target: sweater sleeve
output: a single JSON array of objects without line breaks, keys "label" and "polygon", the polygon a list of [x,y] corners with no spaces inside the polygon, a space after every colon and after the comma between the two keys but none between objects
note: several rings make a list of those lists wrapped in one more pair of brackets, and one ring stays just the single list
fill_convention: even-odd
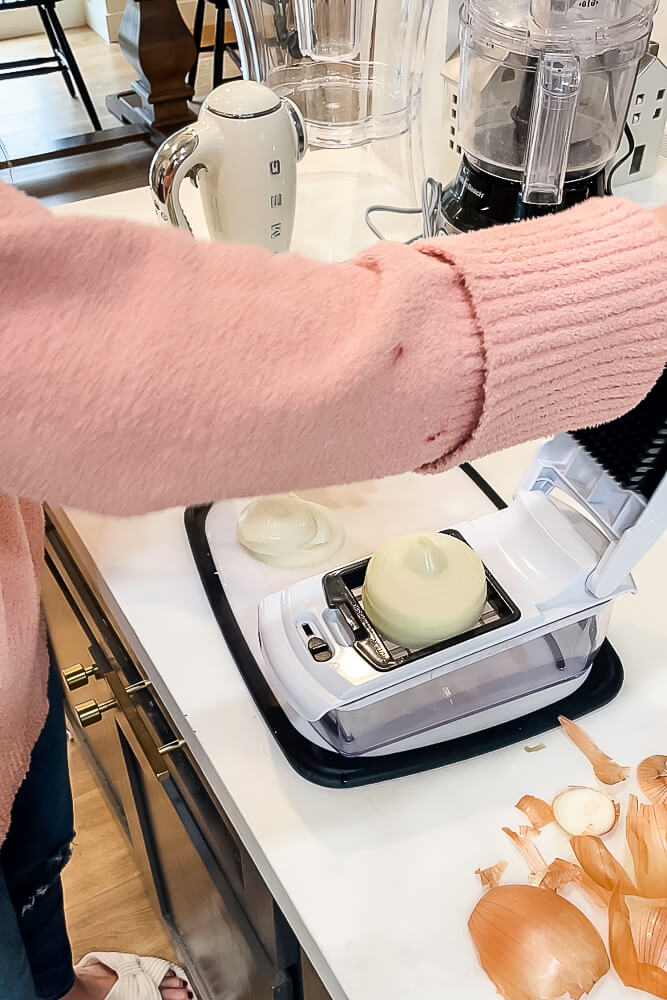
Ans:
[{"label": "sweater sleeve", "polygon": [[633,406],[654,383],[667,356],[667,236],[649,214],[622,202],[605,202],[574,210],[558,218],[467,237],[403,246],[383,243],[345,264],[325,264],[247,247],[195,243],[182,233],[110,221],[56,218],[0,184],[0,489],[15,495],[121,514],[181,504],[379,477],[418,467],[434,469],[531,437],[610,418]]}]

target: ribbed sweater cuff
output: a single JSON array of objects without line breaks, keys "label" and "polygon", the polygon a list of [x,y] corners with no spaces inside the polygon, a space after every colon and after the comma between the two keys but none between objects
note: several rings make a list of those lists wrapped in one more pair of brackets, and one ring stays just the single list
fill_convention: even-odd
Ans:
[{"label": "ribbed sweater cuff", "polygon": [[421,251],[446,259],[453,265],[468,294],[481,336],[484,360],[484,399],[478,426],[454,455],[444,456],[430,470],[501,449],[525,440],[608,421],[635,406],[654,384],[667,360],[667,231],[649,213],[628,202],[614,199],[594,200],[558,216],[418,245]]}]

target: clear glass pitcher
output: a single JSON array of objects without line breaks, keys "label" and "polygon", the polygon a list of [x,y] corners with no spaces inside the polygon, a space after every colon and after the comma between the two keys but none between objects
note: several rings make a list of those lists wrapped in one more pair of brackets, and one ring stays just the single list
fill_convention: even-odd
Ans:
[{"label": "clear glass pitcher", "polygon": [[461,72],[459,92],[460,143],[469,161],[488,174],[520,182],[525,204],[558,205],[566,182],[592,176],[605,168],[617,151],[624,128],[639,62],[647,48],[658,0],[463,0],[461,15]]},{"label": "clear glass pitcher", "polygon": [[283,97],[288,97],[296,103],[306,120],[310,144],[326,147],[350,147],[407,132],[419,111],[422,73],[427,31],[433,0],[231,0],[230,7],[238,38],[244,76],[264,83]]}]

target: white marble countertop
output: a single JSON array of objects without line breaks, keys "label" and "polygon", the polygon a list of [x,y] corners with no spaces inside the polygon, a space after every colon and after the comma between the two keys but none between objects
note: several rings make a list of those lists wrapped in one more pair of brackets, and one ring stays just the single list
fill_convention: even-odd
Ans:
[{"label": "white marble countertop", "polygon": [[[512,806],[524,792],[550,797],[567,784],[591,784],[591,768],[559,731],[544,735],[545,750],[529,754],[519,745],[436,771],[358,789],[326,790],[301,779],[287,764],[257,712],[216,625],[194,571],[179,509],[137,518],[117,519],[70,511],[68,517],[110,595],[144,652],[148,671],[202,769],[334,1000],[492,1000],[496,991],[480,969],[465,924],[481,892],[473,870],[507,857],[510,875],[525,881],[523,868],[500,829],[521,822]],[[626,667],[626,682],[616,701],[587,718],[586,729],[621,763],[636,764],[646,755],[665,751],[667,691],[667,631],[663,596],[666,588],[667,538],[663,538],[636,570],[639,596],[621,598],[615,609],[610,636]],[[142,189],[65,207],[61,212],[153,220],[148,192]],[[480,461],[479,468],[506,497],[519,479],[534,446],[529,445]],[[601,1000],[633,996],[611,972],[592,994]],[[661,200],[655,185],[641,194],[645,200]]]}]

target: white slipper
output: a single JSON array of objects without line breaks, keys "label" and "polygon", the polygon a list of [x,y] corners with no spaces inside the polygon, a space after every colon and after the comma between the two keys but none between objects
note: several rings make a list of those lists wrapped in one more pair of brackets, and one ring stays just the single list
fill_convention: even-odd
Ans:
[{"label": "white slipper", "polygon": [[79,964],[84,965],[91,959],[95,960],[113,971],[119,977],[105,1000],[162,1000],[158,987],[171,970],[186,983],[185,989],[193,992],[184,972],[180,967],[166,960],[152,957],[141,957],[134,954],[94,952],[86,955]]}]

